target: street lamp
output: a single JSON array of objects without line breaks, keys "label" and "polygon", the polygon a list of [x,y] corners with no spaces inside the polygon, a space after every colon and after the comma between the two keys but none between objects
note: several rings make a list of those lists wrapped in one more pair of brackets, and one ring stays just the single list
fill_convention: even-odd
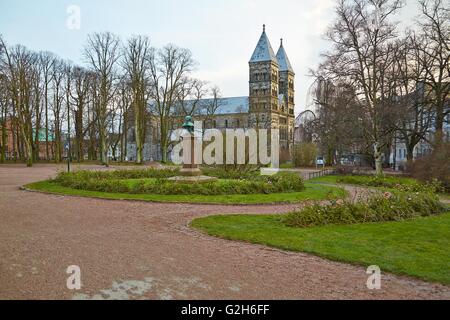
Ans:
[{"label": "street lamp", "polygon": [[71,151],[71,143],[70,138],[71,140],[70,131],[70,105],[68,101],[67,106],[67,117],[68,127],[68,131],[67,138],[68,136],[67,151],[67,172],[70,172]]}]

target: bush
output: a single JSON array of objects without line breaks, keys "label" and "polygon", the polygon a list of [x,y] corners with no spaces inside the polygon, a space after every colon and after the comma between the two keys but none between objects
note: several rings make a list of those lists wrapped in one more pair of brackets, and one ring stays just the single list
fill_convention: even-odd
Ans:
[{"label": "bush", "polygon": [[340,176],[336,179],[338,183],[342,183],[360,185],[368,186],[373,187],[381,187],[395,189],[399,191],[406,192],[420,192],[435,193],[441,191],[441,186],[439,182],[434,180],[426,183],[422,183],[414,179],[405,177],[387,176],[382,177],[376,176],[354,176],[351,175],[347,176]]},{"label": "bush", "polygon": [[215,177],[222,179],[257,179],[261,177],[259,167],[252,165],[220,165],[216,166],[202,167],[202,171],[204,175]]},{"label": "bush", "polygon": [[303,167],[314,166],[315,164],[316,159],[318,151],[316,145],[312,143],[300,143],[302,144],[295,145],[294,150],[293,160],[294,160],[295,167]]},{"label": "bush", "polygon": [[442,204],[436,196],[426,193],[421,193],[417,192],[412,194],[392,194],[387,192],[383,195],[378,195],[371,198],[367,202],[355,203],[347,201],[339,200],[333,201],[329,206],[323,206],[316,204],[309,206],[300,211],[295,211],[288,214],[282,221],[288,226],[295,227],[307,227],[334,224],[349,224],[373,222],[398,221],[421,216],[427,216],[441,213],[446,211],[446,207]]},{"label": "bush", "polygon": [[158,169],[150,168],[148,169],[117,170],[105,171],[98,171],[82,170],[68,173],[66,172],[62,172],[58,173],[56,180],[59,182],[63,181],[66,179],[89,180],[100,180],[123,179],[130,179],[153,178],[167,178],[175,176],[179,174],[179,168],[169,169]]},{"label": "bush", "polygon": [[425,182],[429,182],[433,180],[438,180],[442,185],[446,192],[450,192],[450,144],[449,142],[443,143],[440,147],[436,148],[430,155],[420,158],[412,162],[407,165],[407,170],[410,175],[416,178],[421,181]]},{"label": "bush", "polygon": [[370,175],[370,171],[374,170],[370,167],[367,167],[352,165],[337,165],[334,170],[335,173],[341,175],[351,175],[355,174],[364,175]]},{"label": "bush", "polygon": [[[299,175],[290,173],[283,172],[272,176],[263,176],[248,172],[249,179],[222,179],[217,181],[206,183],[179,183],[166,180],[166,176],[175,176],[174,171],[156,172],[160,170],[154,170],[143,172],[135,172],[132,174],[121,172],[103,172],[81,171],[73,173],[60,173],[55,180],[58,183],[63,186],[82,190],[117,193],[146,194],[177,195],[185,195],[189,194],[204,195],[254,194],[261,194],[302,191],[304,188],[303,180]],[[225,173],[219,169],[215,172],[223,176],[237,176],[236,172],[232,171]]]}]

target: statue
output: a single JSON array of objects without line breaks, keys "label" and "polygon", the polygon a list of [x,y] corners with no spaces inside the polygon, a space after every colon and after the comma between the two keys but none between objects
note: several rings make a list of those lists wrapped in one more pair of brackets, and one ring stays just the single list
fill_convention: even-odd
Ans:
[{"label": "statue", "polygon": [[[209,182],[218,180],[214,177],[210,177],[202,175],[202,172],[198,166],[195,162],[195,148],[197,147],[195,141],[196,138],[194,132],[195,132],[193,120],[191,116],[186,116],[182,128],[186,130],[189,133],[183,136],[183,165],[180,171],[180,176],[169,178],[169,180],[182,183],[202,183]],[[201,143],[200,146],[201,149]]]},{"label": "statue", "polygon": [[185,118],[185,122],[183,123],[182,128],[187,130],[191,135],[194,133],[194,125],[193,120],[191,116],[186,116]]}]

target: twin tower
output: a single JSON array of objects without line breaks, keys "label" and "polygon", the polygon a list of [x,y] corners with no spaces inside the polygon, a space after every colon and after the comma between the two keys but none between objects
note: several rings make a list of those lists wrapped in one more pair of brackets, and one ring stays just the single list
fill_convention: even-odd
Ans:
[{"label": "twin tower", "polygon": [[294,110],[295,103],[294,98],[295,94],[294,85],[295,74],[284,48],[282,39],[277,54],[275,55],[269,40],[266,34],[264,24],[262,34],[249,62],[249,111],[254,117],[253,121],[255,121],[258,127],[275,128],[279,129],[280,135],[280,145],[285,148],[290,149],[293,142],[294,126],[295,117]]}]

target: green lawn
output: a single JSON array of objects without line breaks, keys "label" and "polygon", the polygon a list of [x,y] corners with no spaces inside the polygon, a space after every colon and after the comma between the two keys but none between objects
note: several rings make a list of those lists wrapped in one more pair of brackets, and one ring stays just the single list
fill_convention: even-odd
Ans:
[{"label": "green lawn", "polygon": [[[349,175],[343,176],[333,175],[325,176],[308,180],[312,182],[331,183],[338,183],[338,178],[344,179],[349,181],[348,184],[366,185],[370,180],[375,177],[371,175],[364,176],[364,175],[357,176],[359,175]],[[418,182],[413,178],[401,176],[387,176],[387,175],[383,177],[384,182],[396,184],[395,183],[399,182],[402,184],[410,185]]]},{"label": "green lawn", "polygon": [[[347,176],[329,175],[309,180],[309,182],[314,183],[344,184],[357,185],[362,187],[375,188],[393,192],[399,191],[394,188],[382,187],[368,186],[367,183],[373,176]],[[400,182],[406,185],[411,185],[418,182],[416,179],[408,177],[396,176],[386,176],[382,179],[389,183],[393,183]],[[450,200],[450,193],[441,193],[437,195],[442,199],[446,200]],[[338,178],[348,179],[348,182],[338,182]]]},{"label": "green lawn", "polygon": [[237,240],[266,245],[287,250],[307,252],[335,260],[367,266],[372,265],[377,265],[384,271],[413,276],[427,280],[450,284],[450,212],[441,215],[399,222],[377,223],[349,225],[332,225],[308,228],[298,228],[286,227],[281,221],[281,215],[220,215],[196,219],[191,223],[192,227],[202,230],[211,235],[233,240]]},{"label": "green lawn", "polygon": [[305,183],[305,190],[300,192],[266,194],[234,195],[168,195],[146,194],[112,193],[80,190],[61,186],[54,182],[50,181],[41,181],[24,186],[29,189],[58,194],[109,199],[138,200],[154,202],[178,202],[201,203],[239,204],[288,203],[293,203],[308,200],[316,200],[336,198],[342,198],[347,195],[346,191],[341,188],[308,183]]},{"label": "green lawn", "polygon": [[333,184],[337,183],[337,180],[338,176],[336,175],[326,175],[321,177],[315,178],[308,180],[309,182],[318,183],[333,183]]}]

